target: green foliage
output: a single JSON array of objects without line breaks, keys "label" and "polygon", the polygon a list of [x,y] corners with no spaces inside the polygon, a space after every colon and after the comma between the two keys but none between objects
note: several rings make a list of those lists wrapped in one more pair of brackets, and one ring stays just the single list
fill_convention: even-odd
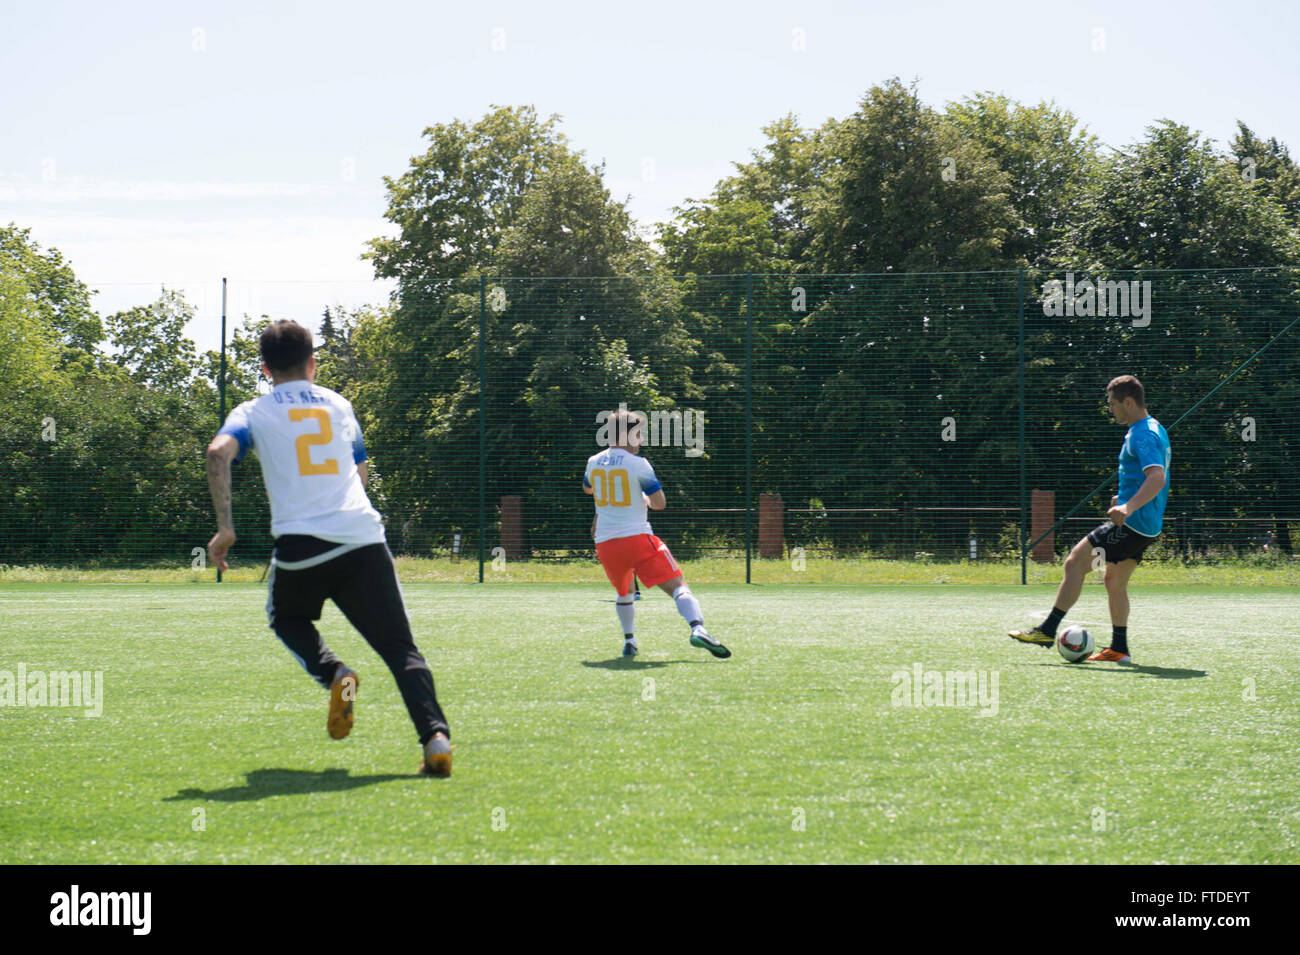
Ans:
[{"label": "green foliage", "polygon": [[[791,520],[793,530],[844,552],[949,553],[971,531],[992,543],[1009,515],[918,517],[921,508],[943,505],[996,508],[1018,500],[1018,302],[1014,270],[1026,266],[1027,467],[1031,486],[1056,489],[1062,511],[1112,471],[1116,432],[1102,408],[1100,388],[1115,373],[1135,372],[1147,381],[1158,416],[1168,425],[1300,314],[1300,172],[1284,144],[1241,125],[1228,151],[1171,121],[1156,122],[1138,142],[1107,156],[1070,111],[981,92],[936,111],[895,78],[868,90],[852,114],[807,129],[791,114],[765,125],[762,144],[703,199],[685,201],[650,244],[594,166],[531,107],[496,107],[475,122],[451,121],[425,129],[426,150],[385,184],[394,236],[373,239],[366,254],[399,290],[385,306],[323,310],[317,380],[354,402],[371,453],[372,495],[393,528],[408,524],[423,547],[444,546],[453,527],[477,535],[480,427],[487,441],[486,501],[522,494],[530,543],[542,551],[585,546],[587,501],[575,492],[583,460],[594,451],[595,414],[624,402],[642,411],[700,412],[709,427],[703,453],[692,459],[673,447],[648,450],[670,494],[667,530],[687,550],[738,546],[745,488],[825,502],[823,518]],[[197,354],[183,332],[194,311],[177,292],[100,319],[68,262],[13,223],[0,230],[0,561],[185,555],[211,532],[201,452],[218,423],[219,354]],[[1178,504],[1186,513],[1285,521],[1296,502],[1300,357],[1294,331],[1175,433]],[[1158,317],[1150,329],[1093,315],[1043,316],[1041,289],[1068,269],[1089,280],[1152,281]],[[256,339],[271,317],[245,317],[227,344],[226,410],[264,388]],[[236,468],[236,516],[246,557],[264,555],[266,508],[255,463]],[[1201,544],[1186,522],[1178,530],[1180,553]],[[1259,442],[1240,437],[1248,418],[1259,426]],[[959,439],[940,437],[950,419]]]},{"label": "green foliage", "polygon": [[378,276],[400,279],[405,297],[435,295],[447,280],[470,273],[488,263],[504,233],[513,222],[530,184],[542,173],[571,154],[564,136],[557,131],[558,115],[541,121],[532,107],[497,108],[471,127],[460,121],[432,126],[423,131],[431,145],[423,155],[414,158],[408,171],[396,179],[384,177],[389,200],[386,217],[401,229],[399,237],[372,239],[369,252]]},{"label": "green foliage", "polygon": [[792,114],[764,127],[767,143],[753,154],[751,162],[737,165],[737,174],[721,182],[708,200],[693,201],[674,209],[675,218],[658,228],[667,268],[676,275],[731,275],[749,272],[793,272],[803,259],[809,239],[808,206],[822,171],[819,161],[825,152],[818,149],[820,134],[804,132]]},{"label": "green foliage", "polygon": [[1243,123],[1239,121],[1237,134],[1230,145],[1237,168],[1246,182],[1255,182],[1255,188],[1274,199],[1282,206],[1285,216],[1293,228],[1300,226],[1300,169],[1290,157],[1288,147],[1272,136],[1266,142],[1260,139]]},{"label": "green foliage", "polygon": [[1071,230],[1071,263],[1098,268],[1161,268],[1198,269],[1300,264],[1300,242],[1277,201],[1244,179],[1239,169],[1188,128],[1165,119],[1149,128],[1145,140],[1106,162],[1083,198]]},{"label": "green foliage", "polygon": [[148,306],[137,307],[111,315],[107,321],[110,345],[116,350],[115,362],[127,370],[133,380],[158,391],[175,393],[184,389],[196,374],[196,353],[194,345],[184,334],[186,324],[194,318],[195,310],[178,292],[164,290],[159,299]]},{"label": "green foliage", "polygon": [[1020,221],[1009,199],[1011,182],[984,147],[961,134],[919,99],[915,87],[905,87],[896,79],[868,91],[855,114],[826,126],[822,148],[828,151],[825,176],[810,202],[813,234],[808,250],[815,269],[829,273],[913,272],[992,269],[1010,263],[1003,246]]},{"label": "green foliage", "polygon": [[76,278],[71,268],[56,249],[42,252],[40,245],[30,239],[30,229],[22,229],[11,223],[0,229],[0,260],[11,280],[16,277],[25,284],[38,310],[63,345],[74,351],[89,352],[103,339],[102,324],[90,305],[90,290]]},{"label": "green foliage", "polygon": [[1009,179],[1009,200],[1020,221],[1004,244],[1004,253],[1010,260],[1030,265],[1044,265],[1059,258],[1064,249],[1067,228],[1076,216],[1076,203],[1098,172],[1097,140],[1080,126],[1073,114],[1044,101],[1031,108],[1001,95],[985,92],[948,106],[943,120],[989,153]]},{"label": "green foliage", "polygon": [[28,400],[58,386],[61,376],[57,368],[60,349],[58,335],[21,272],[14,264],[0,259],[0,395],[15,400]]}]

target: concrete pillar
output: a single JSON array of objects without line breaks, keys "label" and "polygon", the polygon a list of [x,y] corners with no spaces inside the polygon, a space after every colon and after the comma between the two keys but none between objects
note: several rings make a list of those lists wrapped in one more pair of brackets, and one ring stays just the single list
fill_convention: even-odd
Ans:
[{"label": "concrete pillar", "polygon": [[506,560],[523,560],[525,546],[522,498],[517,495],[504,495],[500,500],[501,546],[505,549]]},{"label": "concrete pillar", "polygon": [[[1031,494],[1031,522],[1030,541],[1036,539],[1050,528],[1055,520],[1054,511],[1054,492],[1034,489]],[[1034,561],[1042,563],[1055,563],[1054,532],[1045,538],[1031,550],[1031,557]]]},{"label": "concrete pillar", "polygon": [[760,558],[780,558],[784,556],[783,504],[780,494],[760,494],[758,501],[759,526],[758,531],[758,553]]}]

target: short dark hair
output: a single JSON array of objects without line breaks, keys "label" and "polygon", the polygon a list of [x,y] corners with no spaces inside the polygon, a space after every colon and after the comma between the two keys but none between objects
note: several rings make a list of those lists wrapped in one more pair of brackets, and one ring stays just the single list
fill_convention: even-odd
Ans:
[{"label": "short dark hair", "polygon": [[1120,402],[1131,396],[1139,407],[1145,407],[1145,397],[1144,388],[1140,381],[1133,375],[1124,375],[1115,378],[1107,385],[1107,393]]},{"label": "short dark hair", "polygon": [[280,372],[292,371],[304,367],[313,352],[313,339],[310,330],[292,320],[277,320],[268,325],[261,335],[259,341],[260,354],[263,361],[271,371]]}]

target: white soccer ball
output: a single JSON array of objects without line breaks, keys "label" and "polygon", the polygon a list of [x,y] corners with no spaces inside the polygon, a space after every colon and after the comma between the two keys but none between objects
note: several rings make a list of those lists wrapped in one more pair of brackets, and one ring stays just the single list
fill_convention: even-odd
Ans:
[{"label": "white soccer ball", "polygon": [[1056,647],[1061,656],[1069,663],[1076,663],[1084,661],[1095,652],[1095,640],[1088,630],[1080,626],[1070,626],[1059,632],[1056,638]]}]

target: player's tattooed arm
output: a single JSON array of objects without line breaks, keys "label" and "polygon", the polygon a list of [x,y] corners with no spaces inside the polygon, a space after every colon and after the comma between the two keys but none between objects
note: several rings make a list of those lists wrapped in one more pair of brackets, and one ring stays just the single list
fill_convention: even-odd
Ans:
[{"label": "player's tattooed arm", "polygon": [[215,437],[207,449],[206,466],[209,488],[219,529],[224,530],[233,530],[232,502],[231,497],[231,463],[238,449],[238,443],[232,436],[223,434]]},{"label": "player's tattooed arm", "polygon": [[226,556],[236,540],[233,524],[231,494],[231,463],[239,447],[237,440],[229,435],[218,435],[207,448],[206,465],[209,487],[218,523],[218,531],[208,543],[208,552],[211,559],[220,570],[228,570]]}]

